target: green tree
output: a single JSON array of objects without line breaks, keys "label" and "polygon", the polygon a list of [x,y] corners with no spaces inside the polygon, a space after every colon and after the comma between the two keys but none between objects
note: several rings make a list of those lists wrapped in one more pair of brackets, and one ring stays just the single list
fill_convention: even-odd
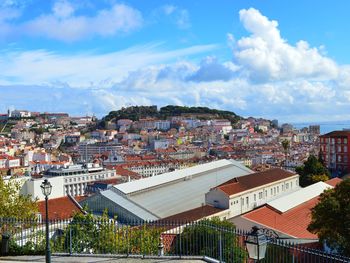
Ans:
[{"label": "green tree", "polygon": [[304,187],[320,181],[325,181],[329,179],[330,173],[314,155],[310,155],[303,165],[296,168],[296,172],[300,175],[300,186]]},{"label": "green tree", "polygon": [[337,250],[342,255],[350,256],[350,179],[346,179],[340,183],[333,189],[327,190],[320,195],[320,199],[318,203],[311,211],[312,220],[307,230],[317,234],[321,242],[325,242],[330,247]]},{"label": "green tree", "polygon": [[217,217],[202,220],[201,221],[192,223],[187,226],[177,241],[176,248],[177,251],[181,250],[184,255],[204,255],[219,259],[220,255],[220,238],[221,240],[222,255],[224,262],[246,262],[247,256],[245,249],[240,246],[239,238],[235,233],[235,226],[230,222],[225,220],[221,220]]},{"label": "green tree", "polygon": [[28,219],[35,219],[38,209],[36,202],[36,200],[32,200],[31,196],[20,195],[21,184],[13,179],[7,180],[5,181],[0,175],[0,218],[5,218]]},{"label": "green tree", "polygon": [[66,252],[71,243],[72,253],[89,253],[91,252],[97,254],[115,253],[122,254],[141,254],[156,255],[158,250],[159,238],[163,230],[163,228],[146,224],[136,225],[138,226],[121,225],[114,219],[109,218],[106,211],[101,217],[94,217],[91,213],[83,214],[79,213],[74,216],[72,221],[61,236],[57,238],[53,242],[53,252]]},{"label": "green tree", "polygon": [[284,139],[281,143],[284,150],[285,156],[285,165],[287,165],[287,161],[288,153],[290,146],[290,141],[286,139]]}]

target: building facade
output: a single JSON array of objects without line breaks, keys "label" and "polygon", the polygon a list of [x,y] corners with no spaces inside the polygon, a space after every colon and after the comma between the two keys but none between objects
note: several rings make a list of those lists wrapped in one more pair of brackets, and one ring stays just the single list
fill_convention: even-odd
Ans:
[{"label": "building facade", "polygon": [[320,154],[326,166],[331,172],[333,176],[340,176],[350,172],[350,155],[349,151],[350,143],[350,131],[334,131],[320,136]]}]

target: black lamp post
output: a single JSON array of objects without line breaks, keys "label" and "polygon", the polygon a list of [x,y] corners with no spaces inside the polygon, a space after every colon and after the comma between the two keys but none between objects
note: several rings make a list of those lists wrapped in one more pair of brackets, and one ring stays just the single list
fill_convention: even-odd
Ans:
[{"label": "black lamp post", "polygon": [[46,215],[46,263],[51,263],[51,254],[50,247],[49,232],[49,228],[48,209],[48,196],[51,194],[52,186],[51,184],[46,178],[42,184],[40,185],[42,192],[45,197]]},{"label": "black lamp post", "polygon": [[247,251],[248,249],[249,258],[256,260],[256,262],[258,262],[263,259],[265,258],[268,240],[262,229],[260,229],[256,226],[254,226],[251,231],[248,235],[246,242],[245,240]]}]

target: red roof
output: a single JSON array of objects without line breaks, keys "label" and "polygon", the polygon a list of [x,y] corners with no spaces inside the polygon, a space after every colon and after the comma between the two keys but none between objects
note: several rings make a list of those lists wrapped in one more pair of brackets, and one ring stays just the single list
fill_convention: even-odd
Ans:
[{"label": "red roof", "polygon": [[242,217],[247,219],[256,223],[283,233],[296,238],[317,239],[317,235],[312,233],[307,230],[307,228],[311,221],[311,210],[318,202],[318,197],[315,197],[298,206],[291,209],[286,212],[281,214],[276,211],[272,208],[268,206],[265,206],[249,212],[242,216]]},{"label": "red roof", "polygon": [[[62,219],[67,219],[72,218],[72,216],[76,213],[80,213],[82,212],[80,208],[70,197],[66,196],[65,197],[50,199],[48,201],[49,220]],[[38,208],[41,215],[44,220],[46,217],[45,205],[45,201],[39,201],[38,204]],[[73,198],[78,202],[85,198],[82,196],[77,196]]]},{"label": "red roof", "polygon": [[205,205],[200,207],[196,208],[177,214],[161,219],[160,221],[169,221],[174,222],[178,221],[182,222],[187,221],[195,221],[203,218],[217,213],[223,211],[222,209],[216,208],[210,205]]},{"label": "red roof", "polygon": [[257,187],[271,183],[294,176],[297,174],[278,168],[272,169],[243,176],[234,178],[222,184],[214,189],[219,189],[225,193],[229,196],[251,189]]},{"label": "red roof", "polygon": [[343,181],[342,179],[335,177],[337,178],[333,178],[329,180],[328,180],[324,182],[334,187],[338,184]]}]

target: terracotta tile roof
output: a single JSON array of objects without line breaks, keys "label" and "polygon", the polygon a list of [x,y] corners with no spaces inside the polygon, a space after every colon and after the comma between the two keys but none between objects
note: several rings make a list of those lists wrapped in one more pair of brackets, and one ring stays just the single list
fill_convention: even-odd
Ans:
[{"label": "terracotta tile roof", "polygon": [[[75,213],[79,213],[83,212],[80,209],[70,197],[66,196],[65,197],[50,199],[48,200],[49,220],[62,219],[68,219],[72,217]],[[45,201],[42,201],[38,202],[38,207],[39,211],[42,216],[43,219],[47,218],[46,217],[45,205]],[[74,198],[77,202],[81,201],[86,197],[82,197],[76,196],[78,197],[74,197]]]},{"label": "terracotta tile roof", "polygon": [[260,186],[291,177],[297,174],[278,168],[272,169],[247,175],[235,178],[232,179],[222,184],[214,189],[219,189],[225,193],[229,196]]},{"label": "terracotta tile roof", "polygon": [[334,131],[330,132],[326,134],[319,136],[322,137],[337,137],[350,136],[350,131]]},{"label": "terracotta tile roof", "polygon": [[338,184],[343,181],[342,179],[338,178],[333,178],[324,182],[334,187]]},{"label": "terracotta tile roof", "polygon": [[164,221],[175,222],[180,221],[178,222],[191,221],[195,221],[203,218],[217,213],[223,211],[223,209],[216,208],[210,205],[206,205],[201,207],[196,208],[177,214],[161,219],[160,221]]},{"label": "terracotta tile roof", "polygon": [[296,207],[287,211],[287,212],[281,214],[276,211],[272,208],[268,206],[265,206],[249,212],[242,216],[242,217],[247,219],[256,223],[283,233],[296,238],[317,239],[317,235],[312,233],[307,230],[307,228],[311,221],[311,210],[318,202],[318,196]]}]

